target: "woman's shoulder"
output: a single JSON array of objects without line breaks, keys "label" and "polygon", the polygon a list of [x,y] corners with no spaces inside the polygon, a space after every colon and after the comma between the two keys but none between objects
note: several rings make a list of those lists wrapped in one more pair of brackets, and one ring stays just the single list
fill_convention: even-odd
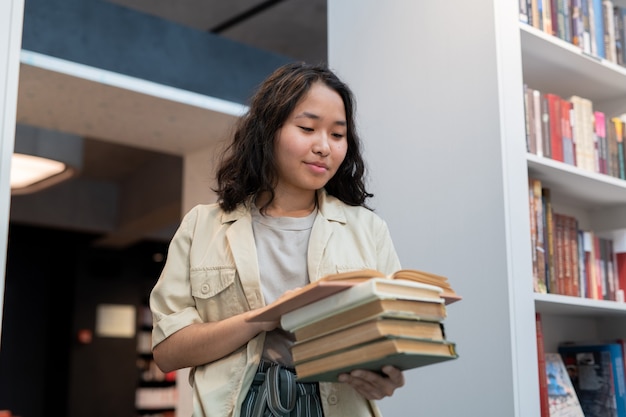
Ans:
[{"label": "woman's shoulder", "polygon": [[185,214],[184,221],[196,223],[218,222],[219,223],[231,223],[249,214],[250,210],[247,204],[241,204],[232,211],[227,212],[217,203],[209,203],[207,204],[197,204]]},{"label": "woman's shoulder", "polygon": [[322,210],[330,216],[328,217],[336,218],[345,217],[346,221],[350,222],[351,220],[366,221],[378,223],[384,223],[384,220],[372,209],[362,206],[354,206],[343,202],[332,195],[326,194],[323,199]]},{"label": "woman's shoulder", "polygon": [[218,203],[201,203],[196,205],[186,212],[185,216],[194,216],[219,212],[223,212]]},{"label": "woman's shoulder", "polygon": [[207,203],[203,204],[197,204],[187,211],[183,217],[183,223],[195,223],[208,221],[212,219],[220,218],[224,212],[221,208],[218,203]]}]

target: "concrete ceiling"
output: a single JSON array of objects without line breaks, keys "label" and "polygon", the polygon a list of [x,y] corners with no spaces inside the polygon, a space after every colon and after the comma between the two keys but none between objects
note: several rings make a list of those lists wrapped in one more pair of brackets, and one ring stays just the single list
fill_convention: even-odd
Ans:
[{"label": "concrete ceiling", "polygon": [[[145,239],[168,240],[181,216],[180,182],[182,177],[182,155],[205,146],[207,139],[223,139],[236,118],[237,108],[219,112],[202,103],[196,106],[182,103],[168,97],[140,94],[112,85],[30,65],[23,60],[18,91],[17,123],[79,135],[84,139],[84,159],[78,177],[34,194],[13,196],[11,204],[11,221],[103,234],[98,244],[111,247],[124,247]],[[326,0],[235,0],[219,1],[197,0],[107,0],[112,3],[218,35],[239,42],[296,59],[311,62],[325,62],[327,46],[326,31]]]}]

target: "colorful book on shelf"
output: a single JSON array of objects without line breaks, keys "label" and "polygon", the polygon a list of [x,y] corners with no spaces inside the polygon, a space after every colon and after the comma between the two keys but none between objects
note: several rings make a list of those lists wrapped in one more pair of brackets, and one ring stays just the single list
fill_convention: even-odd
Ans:
[{"label": "colorful book on shelf", "polygon": [[549,405],[550,405],[548,389],[546,366],[547,365],[544,344],[543,330],[542,326],[541,315],[539,312],[535,312],[536,332],[536,338],[538,362],[539,385],[540,399],[540,409],[541,417],[550,417],[550,410]]},{"label": "colorful book on shelf", "polygon": [[[279,319],[286,314],[318,301],[325,300],[331,296],[337,296],[349,288],[356,286],[365,282],[372,281],[370,285],[380,293],[387,292],[389,297],[394,296],[421,298],[439,298],[447,304],[460,300],[460,296],[454,291],[445,277],[418,270],[410,269],[399,270],[387,276],[382,272],[370,269],[354,271],[328,275],[315,282],[293,291],[289,296],[283,297],[271,304],[259,310],[254,316],[250,317],[249,321],[262,321]],[[330,302],[338,298],[332,298]]]},{"label": "colorful book on shelf", "polygon": [[544,226],[544,212],[542,186],[541,180],[535,178],[529,177],[529,190],[531,203],[530,204],[531,228],[533,247],[533,264],[534,292],[547,293],[546,276],[546,248]]},{"label": "colorful book on shelf", "polygon": [[376,317],[363,322],[357,321],[357,323],[322,335],[302,340],[297,339],[291,348],[293,359],[296,363],[311,359],[354,346],[370,342],[387,337],[399,336],[440,341],[445,341],[443,324],[438,322],[380,317]]},{"label": "colorful book on shelf", "polygon": [[550,130],[551,158],[564,163],[564,157],[562,135],[562,125],[561,106],[562,98],[556,94],[550,93],[546,93],[546,98],[548,102],[548,106],[550,125]]},{"label": "colorful book on shelf", "polygon": [[563,162],[564,162],[570,165],[576,166],[576,154],[573,133],[572,119],[571,115],[573,110],[573,104],[567,99],[561,97],[561,107],[562,129],[561,131],[563,155]]},{"label": "colorful book on shelf", "polygon": [[454,343],[446,341],[437,341],[421,339],[391,337],[377,340],[373,342],[360,345],[311,360],[300,362],[295,362],[295,368],[298,378],[301,382],[330,381],[337,381],[339,374],[351,371],[355,369],[364,369],[379,372],[385,365],[392,365],[402,370],[406,370],[421,367],[455,359],[458,357]]},{"label": "colorful book on shelf", "polygon": [[621,346],[617,343],[599,343],[571,343],[561,344],[558,350],[570,374],[573,384],[586,417],[626,417],[626,395],[624,371],[624,359]]},{"label": "colorful book on shelf", "polygon": [[560,354],[556,353],[545,353],[545,373],[549,412],[546,416],[553,417],[586,417],[584,413],[566,367]]},{"label": "colorful book on shelf", "polygon": [[594,135],[596,166],[596,172],[605,174],[607,173],[606,154],[607,143],[606,126],[606,117],[604,113],[599,111],[594,111]]},{"label": "colorful book on shelf", "polygon": [[545,252],[546,262],[546,285],[548,293],[556,293],[557,289],[556,276],[555,251],[555,239],[554,216],[552,201],[552,194],[550,188],[542,188],[542,201],[544,205],[544,216],[545,228],[544,226],[546,248]]},{"label": "colorful book on shelf", "polygon": [[595,44],[595,49],[592,48],[592,53],[597,56],[601,58],[606,58],[604,36],[605,32],[604,23],[604,13],[602,4],[603,0],[588,0],[590,4],[590,8],[591,14],[593,21],[593,28]]},{"label": "colorful book on shelf", "polygon": [[423,321],[440,322],[446,318],[447,314],[446,308],[444,304],[439,302],[417,302],[413,300],[393,299],[376,299],[371,301],[334,314],[326,318],[310,322],[300,327],[293,330],[296,340],[303,340],[315,337],[356,324],[364,322],[368,320],[380,318],[410,319]]},{"label": "colorful book on shelf", "polygon": [[[291,331],[308,324],[330,317],[359,305],[378,299],[400,299],[439,304],[444,304],[439,287],[403,280],[391,280],[384,278],[372,278],[356,285],[345,291],[335,294],[293,310],[282,315],[280,319],[281,328]],[[412,289],[422,289],[431,290],[431,294],[426,294],[422,291],[413,293]]]},{"label": "colorful book on shelf", "polygon": [[541,131],[543,151],[542,153],[544,157],[551,158],[551,148],[550,127],[549,110],[548,101],[544,92],[540,92],[540,97],[541,124]]},{"label": "colorful book on shelf", "polygon": [[536,131],[535,127],[536,123],[535,117],[535,104],[533,94],[534,90],[526,85],[524,85],[524,99],[525,113],[526,139],[527,151],[533,154],[537,154],[538,149],[537,148]]}]

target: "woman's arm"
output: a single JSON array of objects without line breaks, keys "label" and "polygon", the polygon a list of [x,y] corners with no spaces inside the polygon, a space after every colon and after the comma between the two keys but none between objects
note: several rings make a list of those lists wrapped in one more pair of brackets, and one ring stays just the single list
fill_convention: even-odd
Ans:
[{"label": "woman's arm", "polygon": [[153,348],[153,355],[156,363],[163,372],[169,372],[175,370],[205,364],[219,359],[238,349],[262,331],[271,331],[279,325],[278,321],[267,322],[249,322],[245,319],[252,312],[246,312],[217,322],[197,323],[185,327],[169,336]]}]

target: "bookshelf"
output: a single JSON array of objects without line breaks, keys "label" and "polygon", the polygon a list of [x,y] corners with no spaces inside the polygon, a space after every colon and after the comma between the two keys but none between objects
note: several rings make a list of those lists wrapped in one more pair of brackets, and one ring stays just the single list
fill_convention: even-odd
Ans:
[{"label": "bookshelf", "polygon": [[152,319],[151,313],[146,301],[139,309],[139,315],[137,335],[137,363],[138,379],[135,397],[135,415],[145,417],[174,417],[178,398],[178,392],[176,382],[176,372],[164,373],[159,369],[154,360],[151,351],[151,341]]},{"label": "bookshelf", "polygon": [[[380,5],[368,0],[348,5],[329,2],[329,61],[357,92],[360,127],[370,167],[376,210],[387,220],[403,265],[446,275],[465,299],[450,309],[446,327],[456,340],[460,359],[453,363],[406,373],[407,386],[381,403],[384,415],[403,415],[403,411],[419,403],[419,414],[440,416],[475,415],[540,416],[534,312],[542,312],[546,351],[555,351],[558,340],[626,337],[626,304],[533,292],[527,196],[529,175],[536,175],[552,188],[555,210],[576,216],[582,225],[603,233],[626,228],[626,182],[526,153],[523,99],[523,83],[567,97],[574,94],[591,99],[595,108],[614,115],[626,112],[626,72],[624,67],[584,54],[575,46],[519,22],[518,2],[497,0],[433,2],[416,5]],[[357,9],[360,21],[375,21],[386,29],[379,32],[353,21]],[[367,45],[364,52],[355,51],[354,44]]]}]

